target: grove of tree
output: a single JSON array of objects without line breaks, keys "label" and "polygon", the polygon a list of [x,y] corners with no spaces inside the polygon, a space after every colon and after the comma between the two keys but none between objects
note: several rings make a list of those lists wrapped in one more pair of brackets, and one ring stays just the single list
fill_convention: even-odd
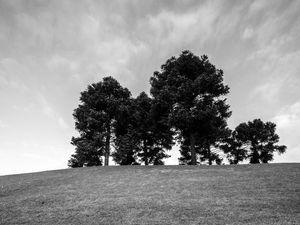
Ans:
[{"label": "grove of tree", "polygon": [[221,164],[225,156],[231,164],[236,164],[248,159],[250,163],[267,163],[273,160],[274,151],[280,154],[286,152],[286,145],[277,145],[279,138],[275,131],[276,125],[271,122],[264,122],[259,119],[240,124],[232,131],[228,128],[227,119],[232,115],[226,96],[229,92],[229,88],[223,81],[223,71],[215,67],[208,59],[206,55],[199,57],[188,51],[184,51],[177,57],[172,57],[163,64],[160,71],[156,71],[150,79],[151,88],[149,97],[144,91],[133,99],[129,90],[121,86],[117,80],[111,77],[104,77],[102,81],[88,85],[87,89],[81,93],[79,106],[74,110],[75,128],[79,133],[79,137],[72,137],[71,144],[75,146],[75,151],[68,163],[69,167],[98,166],[103,165],[108,165],[110,155],[118,165],[160,165],[165,164],[163,160],[170,156],[166,153],[171,150],[175,143],[179,143],[181,156],[178,160],[180,164],[196,165],[204,163],[213,164]]}]

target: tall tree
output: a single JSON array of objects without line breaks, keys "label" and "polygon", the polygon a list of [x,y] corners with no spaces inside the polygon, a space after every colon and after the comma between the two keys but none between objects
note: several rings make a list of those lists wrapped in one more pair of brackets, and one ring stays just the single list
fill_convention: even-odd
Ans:
[{"label": "tall tree", "polygon": [[92,140],[88,140],[82,137],[76,138],[73,137],[71,143],[72,144],[76,146],[75,150],[75,154],[72,155],[70,160],[68,162],[68,166],[73,168],[77,167],[90,166],[100,166],[102,165],[102,161],[101,157],[103,154],[103,150],[104,149],[95,147],[96,142]]},{"label": "tall tree", "polygon": [[115,141],[115,150],[112,154],[113,158],[114,161],[120,165],[138,165],[139,163],[138,164],[137,154],[139,150],[138,147],[138,141],[135,130],[133,129],[131,125],[130,124],[128,129],[126,133],[117,137]]},{"label": "tall tree", "polygon": [[229,131],[231,132],[230,136],[228,136],[220,146],[226,155],[227,158],[230,164],[237,164],[240,162],[244,161],[248,156],[247,148],[247,144],[237,139],[237,132],[235,131]]},{"label": "tall tree", "polygon": [[128,89],[121,86],[118,81],[111,77],[104,77],[103,81],[89,85],[87,89],[81,93],[80,102],[79,106],[75,109],[73,114],[75,121],[75,127],[79,132],[81,139],[86,140],[83,142],[73,141],[72,144],[82,151],[93,148],[97,150],[95,153],[104,155],[105,159],[104,165],[109,165],[110,148],[112,139],[115,135],[120,135],[125,132],[123,116],[127,114],[127,108],[129,104],[131,95]]},{"label": "tall tree", "polygon": [[152,164],[156,165],[159,164],[163,164],[162,159],[168,157],[168,156],[165,152],[166,149],[170,149],[172,145],[172,132],[168,129],[158,129],[157,124],[153,117],[152,99],[143,91],[137,98],[133,99],[132,102],[131,115],[129,119],[130,123],[130,128],[127,133],[119,137],[114,155],[114,159],[120,164],[124,162],[131,164],[136,164],[136,161],[123,160],[129,157],[136,159],[138,158],[140,162],[146,165]]},{"label": "tall tree", "polygon": [[231,114],[231,113],[224,97],[229,91],[229,87],[223,84],[223,71],[218,69],[210,63],[206,55],[199,57],[188,51],[183,51],[179,58],[172,57],[162,64],[160,73],[156,71],[150,80],[151,86],[151,93],[154,98],[156,107],[160,107],[163,114],[161,117],[162,124],[168,124],[181,134],[179,135],[188,140],[192,165],[196,165],[196,146],[198,145],[207,150],[206,156],[211,164],[213,159],[213,155],[210,149],[212,145],[222,138],[226,133],[227,124],[226,120]]},{"label": "tall tree", "polygon": [[172,138],[172,132],[168,129],[158,129],[157,124],[153,116],[153,100],[143,91],[135,100],[136,113],[134,114],[136,123],[135,129],[139,143],[140,150],[138,154],[142,162],[146,165],[152,164],[157,165],[163,164],[163,159],[169,157],[165,152],[166,149],[170,149],[173,143]]},{"label": "tall tree", "polygon": [[264,123],[261,119],[255,119],[246,123],[242,123],[236,127],[235,132],[236,132],[235,137],[237,143],[242,143],[247,150],[248,154],[248,158],[250,159],[250,163],[267,163],[273,160],[274,151],[282,155],[286,150],[286,145],[276,145],[279,141],[279,135],[275,133],[276,129],[276,124],[271,122]]},{"label": "tall tree", "polygon": [[[209,164],[212,164],[214,162],[218,165],[222,164],[223,158],[219,155],[220,151],[220,150],[214,146],[214,148],[209,148],[209,149],[204,145],[199,142],[196,142],[195,146],[196,158],[196,164],[199,164],[204,162],[209,161]],[[192,165],[191,155],[190,148],[190,143],[188,138],[183,138],[185,139],[180,140],[180,149],[179,149],[181,156],[179,159],[179,164],[182,165]]]},{"label": "tall tree", "polygon": [[[181,165],[192,165],[192,158],[190,148],[190,142],[188,138],[182,138],[180,141],[180,147],[179,151],[182,157],[178,158],[180,166]],[[200,158],[198,154],[194,154],[196,155],[196,164],[199,164],[200,162]],[[201,148],[200,149],[198,145],[195,145],[195,152],[198,153],[200,152]]]}]

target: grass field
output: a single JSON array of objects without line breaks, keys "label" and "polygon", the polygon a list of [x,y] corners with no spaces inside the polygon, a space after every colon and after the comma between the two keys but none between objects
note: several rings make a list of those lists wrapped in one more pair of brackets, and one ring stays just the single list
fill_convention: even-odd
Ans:
[{"label": "grass field", "polygon": [[99,167],[61,170],[19,175],[0,176],[0,224],[132,224],[252,224],[300,224],[300,164],[272,164],[268,165],[206,166],[149,166]]}]

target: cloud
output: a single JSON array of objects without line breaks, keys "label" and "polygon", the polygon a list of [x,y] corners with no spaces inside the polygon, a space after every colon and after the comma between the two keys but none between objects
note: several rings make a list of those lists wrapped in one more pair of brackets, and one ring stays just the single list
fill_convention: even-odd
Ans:
[{"label": "cloud", "polygon": [[56,69],[60,69],[61,67],[65,67],[70,70],[73,71],[74,71],[78,68],[78,64],[75,62],[68,59],[67,58],[60,55],[53,55],[47,63],[47,66],[52,69],[52,68]]},{"label": "cloud", "polygon": [[282,161],[280,160],[287,162],[298,162],[300,159],[300,155],[299,148],[300,150],[299,139],[300,116],[300,101],[298,101],[291,105],[283,108],[277,115],[272,118],[272,122],[273,120],[277,125],[277,133],[279,134],[280,138],[280,142],[288,146],[287,152],[282,159],[278,158],[277,160]]},{"label": "cloud", "polygon": [[[217,18],[217,9],[213,3],[207,3],[200,6],[202,7],[197,7],[193,10],[185,12],[177,12],[165,10],[156,15],[151,15],[146,18],[140,26],[147,27],[149,36],[151,40],[156,42],[156,44],[164,45],[168,43],[170,46],[174,44],[179,44],[190,43],[197,40],[199,44],[207,40],[210,36],[213,29],[213,24]],[[201,39],[198,38],[201,33]],[[148,26],[144,26],[145,22]]]},{"label": "cloud", "polygon": [[28,86],[23,82],[22,77],[23,75],[27,73],[27,68],[15,59],[13,58],[8,57],[1,60],[0,61],[0,87],[14,89],[23,92],[28,92],[29,90]]},{"label": "cloud", "polygon": [[36,98],[41,108],[42,113],[48,117],[49,118],[53,120],[57,121],[57,123],[61,129],[68,129],[69,127],[68,125],[63,118],[59,114],[52,106],[47,100],[41,93],[37,93]]},{"label": "cloud", "polygon": [[254,33],[254,32],[253,28],[251,28],[247,27],[244,31],[242,35],[242,38],[245,39],[249,39],[253,37]]},{"label": "cloud", "polygon": [[255,98],[260,98],[260,100],[263,100],[269,102],[267,103],[272,103],[279,100],[277,97],[277,96],[280,92],[280,90],[282,86],[283,85],[281,81],[269,81],[255,88],[251,94],[252,97]]},{"label": "cloud", "polygon": [[288,37],[286,35],[274,39],[267,45],[259,49],[251,54],[247,59],[248,63],[254,62],[261,69],[258,72],[257,81],[257,85],[250,94],[250,97],[254,99],[257,98],[266,102],[274,104],[279,102],[288,101],[287,103],[291,103],[291,102],[296,100],[297,96],[300,94],[298,86],[300,83],[300,78],[298,75],[300,72],[300,67],[299,63],[300,57],[300,50],[296,48],[296,50],[289,52],[283,52],[282,48],[290,42],[293,37]]},{"label": "cloud", "polygon": [[286,107],[279,112],[274,118],[274,121],[276,121],[278,128],[284,130],[295,130],[299,128],[300,126],[300,101],[299,101],[288,107]]},{"label": "cloud", "polygon": [[264,9],[268,6],[269,6],[269,2],[266,0],[255,0],[255,2],[254,0],[250,6],[249,11],[252,14],[256,14]]},{"label": "cloud", "polygon": [[36,98],[38,102],[41,107],[41,110],[43,114],[52,119],[56,118],[56,113],[55,111],[50,104],[46,99],[41,93],[37,93]]}]

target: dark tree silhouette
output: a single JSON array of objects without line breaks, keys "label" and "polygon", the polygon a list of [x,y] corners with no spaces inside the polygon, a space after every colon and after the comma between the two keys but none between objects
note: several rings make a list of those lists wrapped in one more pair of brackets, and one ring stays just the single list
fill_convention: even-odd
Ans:
[{"label": "dark tree silhouette", "polygon": [[239,140],[237,140],[236,135],[237,135],[236,131],[231,131],[231,135],[223,141],[225,142],[221,144],[220,147],[224,152],[230,164],[237,164],[247,159],[247,144]]},{"label": "dark tree silhouette", "polygon": [[205,156],[211,165],[214,156],[209,148],[223,138],[226,133],[227,124],[226,120],[231,114],[231,113],[224,97],[229,91],[229,87],[223,84],[223,71],[215,68],[209,61],[207,56],[204,55],[199,58],[188,51],[183,51],[179,58],[172,57],[165,62],[161,67],[161,72],[154,72],[154,76],[150,78],[151,88],[151,93],[154,98],[154,104],[156,108],[160,108],[161,117],[158,121],[162,124],[167,124],[175,129],[179,133],[179,137],[186,139],[188,142],[192,166],[197,164],[196,155],[196,145],[200,146],[206,150]]},{"label": "dark tree silhouette", "polygon": [[[244,159],[245,155],[245,151],[247,151],[247,156],[250,160],[250,163],[267,163],[273,160],[274,151],[282,155],[286,150],[286,145],[276,145],[279,141],[279,136],[275,133],[276,129],[276,124],[271,122],[264,123],[261,119],[255,119],[246,123],[242,123],[236,127],[232,139],[230,140],[232,144],[227,145],[228,151],[231,155],[235,155],[235,162],[241,159]],[[237,152],[240,158],[240,159],[237,158]]]},{"label": "dark tree silhouette", "polygon": [[[138,157],[139,161],[145,165],[154,164],[154,165],[163,164],[162,158],[170,157],[165,153],[165,149],[171,149],[172,145],[172,132],[168,129],[164,130],[157,127],[157,124],[153,117],[152,100],[146,93],[142,92],[137,98],[132,100],[132,104],[130,120],[130,128],[126,134],[119,137],[117,142],[116,149],[114,153],[114,160],[120,164],[136,164],[136,158]],[[129,158],[133,160],[123,160]]]},{"label": "dark tree silhouette", "polygon": [[127,128],[127,133],[124,134],[117,137],[115,141],[115,150],[112,154],[114,161],[120,165],[138,165],[137,158],[138,147],[138,143],[135,131],[134,130],[130,124],[128,130]]},{"label": "dark tree silhouette", "polygon": [[[128,107],[130,100],[130,93],[128,89],[121,86],[118,81],[111,77],[104,77],[103,81],[89,85],[87,89],[81,93],[80,101],[81,101],[80,105],[75,109],[73,114],[75,121],[75,127],[79,132],[80,136],[79,139],[73,138],[71,143],[77,147],[76,154],[72,156],[69,165],[72,166],[72,163],[80,165],[84,162],[76,163],[84,158],[86,164],[90,166],[90,162],[86,162],[91,159],[98,158],[103,154],[105,158],[105,165],[109,165],[110,147],[113,138],[126,132],[126,120],[123,118],[127,115]],[[85,158],[80,155],[86,155],[86,152],[89,152],[89,157]],[[101,160],[99,159],[98,165],[100,165]]]},{"label": "dark tree silhouette", "polygon": [[[196,164],[200,164],[201,162],[205,162],[210,159],[210,163],[211,165],[213,161],[214,162],[218,165],[222,164],[223,158],[219,155],[220,151],[218,148],[211,149],[210,147],[210,153],[208,150],[204,144],[204,146],[198,143],[195,144],[196,160]],[[181,156],[179,159],[179,164],[182,165],[192,165],[190,147],[189,138],[185,138],[181,140],[180,144],[180,148],[179,150],[181,154]]]},{"label": "dark tree silhouette", "polygon": [[166,151],[171,149],[176,139],[179,143],[181,156],[179,160],[180,164],[188,164],[195,165],[204,162],[210,165],[214,163],[221,164],[223,159],[219,151],[223,150],[231,164],[237,164],[249,157],[251,163],[267,163],[273,160],[273,152],[283,153],[287,150],[285,145],[276,145],[280,137],[275,133],[276,125],[270,121],[265,123],[258,119],[241,124],[232,132],[227,128],[227,119],[232,115],[225,97],[229,92],[229,87],[223,83],[223,71],[211,64],[206,55],[199,57],[188,51],[183,51],[178,58],[172,57],[163,64],[160,73],[156,71],[150,79],[152,99],[144,91],[136,98],[131,98],[131,94],[128,89],[122,87],[113,77],[106,77],[100,82],[89,85],[86,90],[81,93],[79,106],[74,111],[75,127],[79,133],[79,137],[72,137],[71,143],[77,148],[68,163],[69,167],[95,166],[102,165],[102,157],[104,156],[104,165],[108,165],[111,145],[116,149],[112,154],[114,160],[120,165],[151,164],[158,165],[163,164],[163,159],[167,157]]},{"label": "dark tree silhouette", "polygon": [[102,165],[102,161],[101,157],[103,154],[103,150],[104,149],[95,147],[96,143],[92,140],[88,140],[84,138],[78,137],[80,138],[74,138],[73,136],[71,143],[76,146],[75,152],[76,153],[71,156],[71,158],[68,162],[68,166],[73,168],[77,167],[90,166],[100,166]]}]

